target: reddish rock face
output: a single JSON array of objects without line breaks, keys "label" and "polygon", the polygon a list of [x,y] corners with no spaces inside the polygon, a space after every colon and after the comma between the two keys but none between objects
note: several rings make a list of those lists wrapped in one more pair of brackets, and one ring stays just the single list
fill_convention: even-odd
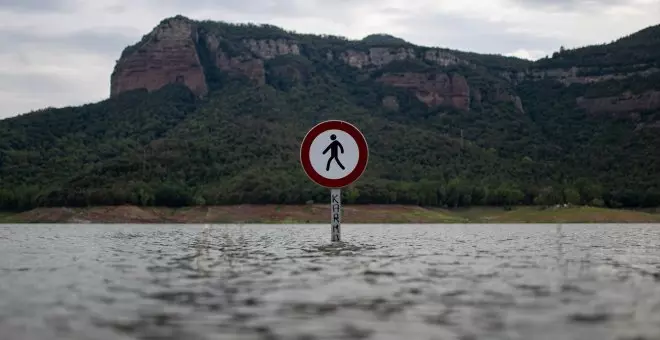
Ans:
[{"label": "reddish rock face", "polygon": [[203,95],[208,91],[202,66],[198,57],[195,45],[197,34],[191,23],[185,20],[171,20],[158,25],[150,35],[149,39],[142,44],[137,51],[119,60],[111,77],[111,97],[125,91],[142,88],[152,91],[170,83],[183,83],[198,95]]},{"label": "reddish rock face", "polygon": [[467,81],[463,76],[456,74],[450,75],[442,73],[438,74],[418,73],[390,73],[382,76],[377,80],[396,87],[401,87],[411,89],[419,100],[423,102],[430,107],[445,105],[454,107],[461,110],[469,110],[469,104],[470,90]]},{"label": "reddish rock face", "polygon": [[220,70],[245,76],[259,85],[265,84],[264,59],[269,59],[286,54],[300,54],[300,49],[296,42],[282,39],[274,40],[259,40],[249,39],[242,42],[245,48],[242,54],[229,56],[227,52],[222,50],[220,42],[221,37],[199,34],[197,25],[193,21],[183,18],[174,18],[160,23],[141,43],[137,50],[124,56],[119,60],[111,77],[111,96],[130,90],[142,88],[152,91],[171,83],[183,83],[196,94],[202,96],[208,92],[204,68],[201,63],[199,53],[203,50],[198,50],[196,42],[206,45],[208,56]]}]

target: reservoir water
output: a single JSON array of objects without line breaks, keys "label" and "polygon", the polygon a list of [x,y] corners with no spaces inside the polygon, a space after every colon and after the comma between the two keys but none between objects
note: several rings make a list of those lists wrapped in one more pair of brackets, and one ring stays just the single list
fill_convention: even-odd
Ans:
[{"label": "reservoir water", "polygon": [[582,339],[660,339],[660,225],[564,225],[544,224],[496,225],[342,225],[342,244],[330,244],[330,225],[75,225],[0,225],[0,338],[4,340],[27,339],[380,339]]}]

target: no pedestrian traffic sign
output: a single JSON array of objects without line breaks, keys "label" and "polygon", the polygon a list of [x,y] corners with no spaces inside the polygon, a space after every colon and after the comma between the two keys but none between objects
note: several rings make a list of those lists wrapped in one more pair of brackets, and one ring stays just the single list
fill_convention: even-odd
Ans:
[{"label": "no pedestrian traffic sign", "polygon": [[347,122],[338,120],[329,120],[320,123],[313,127],[307,134],[301,143],[300,158],[301,164],[305,172],[310,179],[321,186],[329,188],[341,188],[349,185],[358,179],[365,171],[368,161],[368,146],[365,138],[361,131],[353,125]]},{"label": "no pedestrian traffic sign", "polygon": [[339,120],[330,120],[319,123],[307,133],[302,142],[300,152],[300,161],[303,168],[308,177],[317,184],[331,189],[331,241],[336,242],[340,241],[341,197],[340,188],[347,186],[356,181],[365,171],[368,161],[368,147],[365,137],[358,128],[347,122]]}]

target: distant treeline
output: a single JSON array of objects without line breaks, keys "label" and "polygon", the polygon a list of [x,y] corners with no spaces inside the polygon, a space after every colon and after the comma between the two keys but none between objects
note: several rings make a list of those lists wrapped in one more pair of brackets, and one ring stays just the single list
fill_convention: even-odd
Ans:
[{"label": "distant treeline", "polygon": [[[602,192],[599,186],[570,187],[520,188],[513,185],[501,185],[497,187],[482,187],[467,185],[454,181],[444,185],[429,181],[423,181],[415,183],[359,184],[342,190],[343,202],[347,204],[403,204],[445,207],[449,208],[475,206],[496,206],[535,205],[547,206],[559,204],[586,205],[615,208],[654,207],[660,206],[660,190],[652,189],[642,192],[627,190],[612,192]],[[77,207],[114,205],[161,206],[175,207],[209,205],[260,204],[289,204],[322,203],[329,201],[329,190],[318,187],[297,188],[284,186],[253,189],[247,188],[232,191],[195,189],[171,183],[156,185],[148,185],[144,183],[133,183],[132,185],[112,188],[98,189],[40,191],[34,187],[25,187],[18,190],[0,190],[0,210],[25,210],[38,207],[60,206]]]}]

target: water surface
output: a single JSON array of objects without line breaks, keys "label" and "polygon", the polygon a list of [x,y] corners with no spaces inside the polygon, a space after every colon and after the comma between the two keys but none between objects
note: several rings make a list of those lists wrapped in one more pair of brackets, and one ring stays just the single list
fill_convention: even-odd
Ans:
[{"label": "water surface", "polygon": [[330,245],[330,225],[0,225],[0,339],[462,339],[660,339],[660,225],[526,225],[342,225],[342,245]]}]

